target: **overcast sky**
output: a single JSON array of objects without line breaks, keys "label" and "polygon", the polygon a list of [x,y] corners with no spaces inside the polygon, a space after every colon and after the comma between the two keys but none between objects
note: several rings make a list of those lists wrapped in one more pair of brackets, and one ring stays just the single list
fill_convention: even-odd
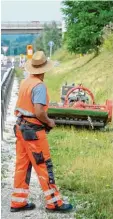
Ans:
[{"label": "overcast sky", "polygon": [[29,0],[12,0],[14,1],[8,0],[2,0],[1,3],[1,21],[40,21],[49,21],[53,20],[60,21],[62,20],[62,14],[60,9],[61,7],[61,0],[49,0],[51,1],[43,0],[37,0],[33,1]]}]

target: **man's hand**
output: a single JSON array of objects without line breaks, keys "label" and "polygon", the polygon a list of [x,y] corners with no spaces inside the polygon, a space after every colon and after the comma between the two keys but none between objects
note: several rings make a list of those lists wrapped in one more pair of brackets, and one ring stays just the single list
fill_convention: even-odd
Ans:
[{"label": "man's hand", "polygon": [[52,128],[56,127],[55,126],[55,121],[53,119],[49,119],[48,126]]},{"label": "man's hand", "polygon": [[47,114],[44,110],[44,106],[40,104],[34,104],[35,113],[37,118],[38,120],[39,118],[39,122],[40,121],[44,124],[46,124],[51,128],[55,127],[55,123],[54,120],[49,118]]}]

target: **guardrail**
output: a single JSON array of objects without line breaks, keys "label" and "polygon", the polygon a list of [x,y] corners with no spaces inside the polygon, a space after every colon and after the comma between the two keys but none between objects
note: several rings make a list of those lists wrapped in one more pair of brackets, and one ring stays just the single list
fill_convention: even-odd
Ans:
[{"label": "guardrail", "polygon": [[11,69],[10,67],[4,75],[2,79],[1,86],[1,139],[3,139],[3,131],[5,127],[5,123],[7,111],[8,106],[10,98],[12,87],[12,86],[14,79],[14,68],[12,67]]}]

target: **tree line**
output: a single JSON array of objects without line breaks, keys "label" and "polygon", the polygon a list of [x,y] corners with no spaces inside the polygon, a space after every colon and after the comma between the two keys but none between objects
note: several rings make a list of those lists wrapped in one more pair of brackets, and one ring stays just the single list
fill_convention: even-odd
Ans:
[{"label": "tree line", "polygon": [[63,13],[67,31],[66,30],[64,42],[66,45],[68,50],[73,53],[78,53],[85,54],[89,52],[96,51],[94,52],[98,53],[100,47],[103,42],[103,31],[105,26],[113,22],[113,1],[76,1],[64,0],[62,3],[62,11]]}]

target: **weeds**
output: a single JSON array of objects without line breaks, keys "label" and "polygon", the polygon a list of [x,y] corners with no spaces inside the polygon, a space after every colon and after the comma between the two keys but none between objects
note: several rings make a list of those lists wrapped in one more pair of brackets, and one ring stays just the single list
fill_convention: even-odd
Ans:
[{"label": "weeds", "polygon": [[[56,181],[62,192],[62,194],[68,196],[70,200],[76,208],[75,219],[113,219],[113,125],[106,127],[106,129],[98,131],[84,130],[80,130],[72,128],[56,128],[48,135],[51,149],[51,153],[54,166],[54,170]],[[113,99],[113,88],[112,84],[113,78],[113,55],[111,52],[107,53],[102,53],[98,56],[93,59],[88,63],[91,58],[90,55],[79,58],[71,55],[72,59],[70,58],[68,53],[67,60],[63,51],[59,56],[61,58],[57,59],[63,62],[58,67],[50,73],[46,74],[46,82],[49,88],[50,96],[52,101],[60,101],[60,88],[65,81],[69,82],[75,82],[75,84],[82,82],[84,86],[89,88],[94,94],[97,103],[101,103],[105,104],[106,99]],[[58,51],[55,58],[54,54],[54,59],[58,57]]]}]

